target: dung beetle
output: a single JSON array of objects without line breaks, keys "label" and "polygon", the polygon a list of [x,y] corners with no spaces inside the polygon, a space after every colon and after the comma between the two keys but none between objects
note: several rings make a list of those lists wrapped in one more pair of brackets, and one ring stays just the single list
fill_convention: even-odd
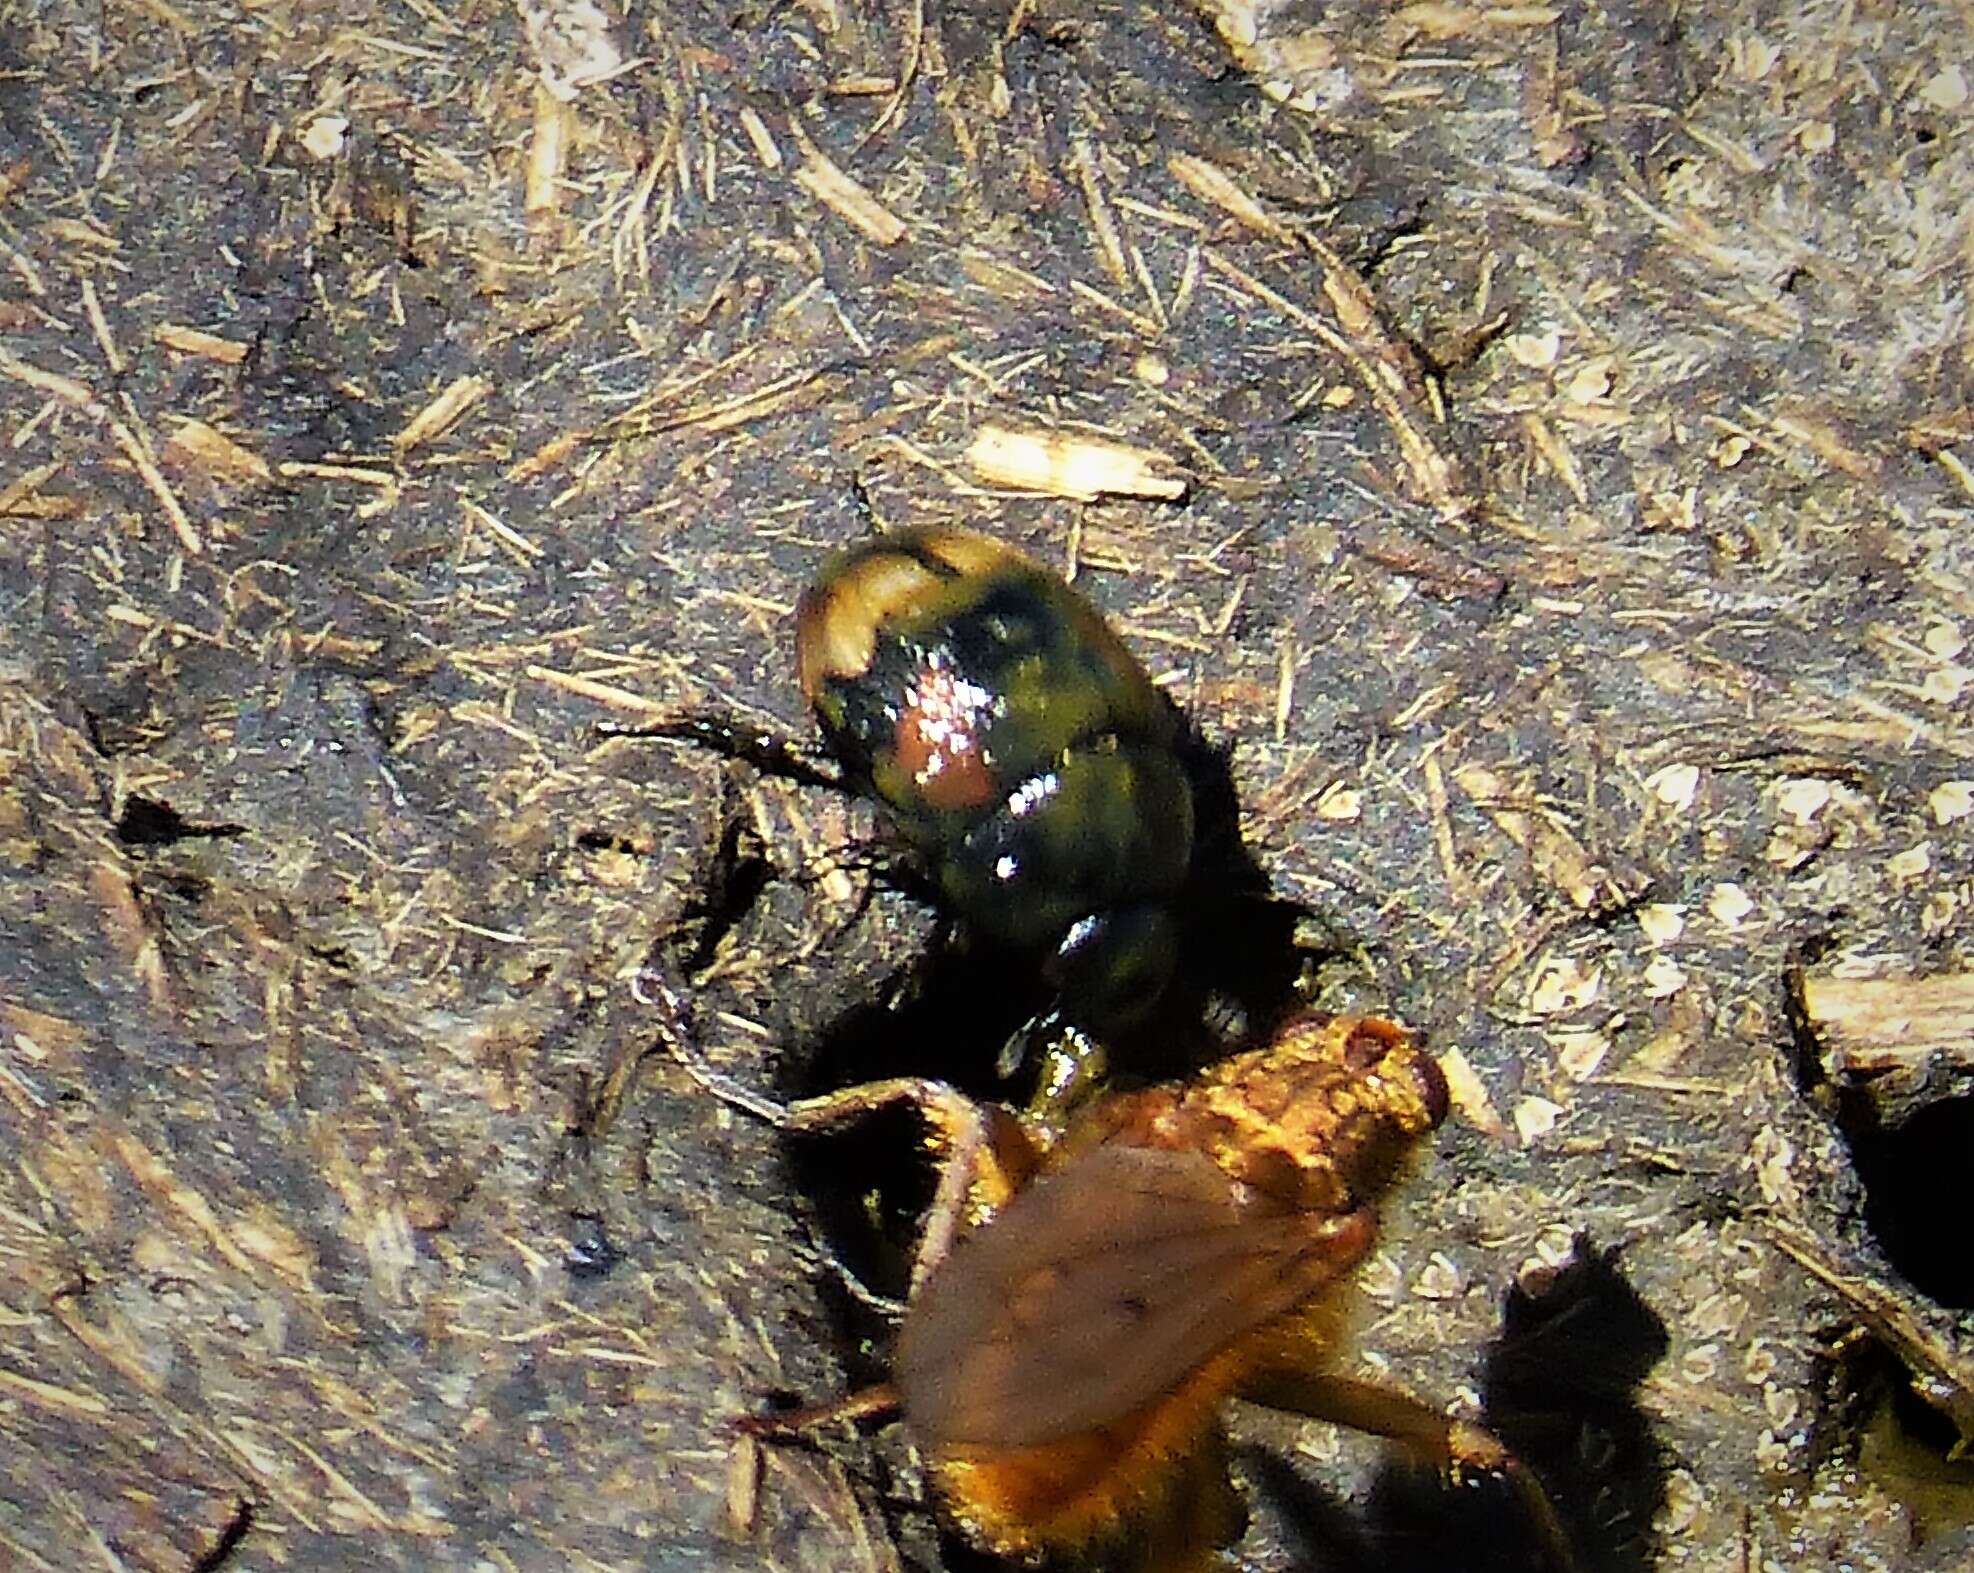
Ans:
[{"label": "dung beetle", "polygon": [[1156,999],[1176,961],[1172,901],[1189,873],[1194,829],[1192,787],[1178,752],[1180,718],[1102,617],[1059,577],[999,540],[949,527],[921,527],[863,542],[834,557],[802,598],[797,613],[797,679],[851,788],[882,803],[950,911],[982,936],[1039,955],[1065,1021],[1097,1031],[1129,1021]]},{"label": "dung beetle", "polygon": [[1086,1087],[1102,1072],[1102,1040],[1146,1017],[1179,961],[1175,904],[1194,860],[1195,805],[1180,716],[1100,614],[1058,575],[997,539],[946,525],[889,531],[838,552],[801,597],[796,617],[797,677],[841,776],[817,767],[795,743],[702,715],[640,731],[690,739],[783,776],[851,791],[880,803],[944,909],[974,935],[1037,962],[1054,1003],[1010,1041],[1000,1069],[1008,1075],[1031,1043],[1046,1048],[1041,1097]]}]

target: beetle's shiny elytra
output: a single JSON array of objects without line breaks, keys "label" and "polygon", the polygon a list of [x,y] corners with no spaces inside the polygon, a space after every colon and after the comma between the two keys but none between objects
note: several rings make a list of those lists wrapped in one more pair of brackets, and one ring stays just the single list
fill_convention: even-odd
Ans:
[{"label": "beetle's shiny elytra", "polygon": [[829,563],[800,601],[797,623],[798,680],[852,786],[884,804],[953,912],[977,931],[1011,947],[1052,952],[1046,969],[1069,1015],[1101,1029],[1155,999],[1174,963],[1171,901],[1186,878],[1192,855],[1194,811],[1191,783],[1176,750],[1181,731],[1176,713],[1101,616],[1060,578],[998,540],[947,527],[899,531],[850,548]]}]

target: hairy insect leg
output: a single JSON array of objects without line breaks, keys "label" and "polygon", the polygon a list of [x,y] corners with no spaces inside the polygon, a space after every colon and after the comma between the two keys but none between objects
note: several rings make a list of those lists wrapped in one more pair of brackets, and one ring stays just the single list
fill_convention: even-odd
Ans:
[{"label": "hairy insect leg", "polygon": [[779,1128],[788,1124],[788,1106],[764,1094],[758,1093],[711,1067],[700,1048],[685,1001],[661,968],[648,965],[631,979],[632,998],[656,1013],[659,1037],[675,1061],[700,1087],[717,1099]]},{"label": "hairy insect leg", "polygon": [[806,1132],[826,1130],[901,1102],[912,1104],[929,1128],[929,1144],[939,1161],[939,1175],[914,1257],[909,1289],[914,1293],[947,1253],[963,1230],[1003,1204],[1030,1174],[1038,1158],[1037,1145],[1013,1114],[998,1105],[973,1101],[948,1084],[929,1078],[905,1077],[869,1082],[788,1104],[782,1128]]},{"label": "hairy insect leg", "polygon": [[690,711],[635,727],[605,722],[597,730],[606,737],[628,739],[664,739],[688,743],[731,760],[746,763],[766,774],[801,784],[841,791],[854,791],[831,756],[821,747],[728,713],[709,711]]},{"label": "hairy insect leg", "polygon": [[832,1423],[853,1421],[870,1416],[891,1413],[899,1407],[899,1397],[891,1383],[881,1383],[815,1404],[746,1417],[736,1423],[736,1428],[746,1437],[785,1437],[807,1434]]},{"label": "hairy insect leg", "polygon": [[924,1077],[889,1078],[785,1103],[745,1087],[710,1066],[699,1049],[683,998],[656,970],[647,968],[633,983],[633,997],[656,1010],[660,1037],[678,1064],[708,1093],[779,1129],[804,1133],[825,1131],[899,1103],[911,1103],[930,1129],[930,1145],[940,1163],[939,1177],[914,1258],[910,1284],[914,1293],[926,1275],[947,1255],[961,1230],[997,1209],[1026,1181],[1040,1160],[1041,1144],[1014,1113],[996,1104],[975,1102],[947,1083]]},{"label": "hairy insect leg", "polygon": [[1540,1482],[1504,1443],[1484,1428],[1457,1418],[1393,1388],[1281,1364],[1263,1369],[1241,1385],[1240,1396],[1268,1407],[1313,1418],[1391,1440],[1456,1481],[1469,1471],[1498,1475],[1512,1485],[1542,1540],[1552,1566],[1564,1573],[1574,1573],[1576,1563],[1557,1511]]},{"label": "hairy insect leg", "polygon": [[1039,1159],[1039,1147],[1014,1114],[998,1105],[977,1103],[946,1083],[923,1077],[892,1078],[860,1084],[831,1093],[784,1103],[750,1089],[711,1067],[698,1047],[682,997],[660,976],[649,968],[633,982],[633,997],[657,1011],[660,1036],[675,1060],[707,1093],[782,1130],[806,1133],[825,1131],[902,1102],[912,1104],[931,1131],[930,1144],[940,1163],[939,1177],[915,1253],[910,1285],[914,1293],[926,1275],[947,1255],[961,1230],[1002,1205],[1026,1179]]}]

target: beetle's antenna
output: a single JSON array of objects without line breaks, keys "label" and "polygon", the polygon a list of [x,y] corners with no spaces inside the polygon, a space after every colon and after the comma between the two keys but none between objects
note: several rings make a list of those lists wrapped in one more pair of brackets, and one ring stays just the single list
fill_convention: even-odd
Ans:
[{"label": "beetle's antenna", "polygon": [[597,723],[596,732],[607,739],[665,739],[682,742],[751,766],[766,774],[802,785],[842,792],[854,791],[830,758],[775,730],[726,715],[707,712],[692,712],[634,727],[608,721]]},{"label": "beetle's antenna", "polygon": [[674,1059],[697,1084],[718,1099],[780,1129],[791,1124],[787,1106],[747,1087],[708,1066],[698,1049],[684,1000],[656,970],[646,966],[632,977],[631,990],[634,1000],[657,1011],[659,1036]]}]

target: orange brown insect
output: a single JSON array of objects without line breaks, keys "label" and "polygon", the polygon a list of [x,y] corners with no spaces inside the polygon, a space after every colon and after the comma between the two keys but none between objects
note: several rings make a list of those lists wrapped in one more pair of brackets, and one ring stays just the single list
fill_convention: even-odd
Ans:
[{"label": "orange brown insect", "polygon": [[902,1100],[919,1105],[943,1160],[888,1383],[836,1402],[745,1423],[752,1434],[785,1434],[848,1416],[897,1410],[922,1453],[946,1514],[978,1547],[1022,1559],[1116,1551],[1134,1568],[1170,1573],[1208,1568],[1241,1522],[1221,1456],[1220,1409],[1237,1396],[1394,1437],[1443,1466],[1514,1472],[1547,1536],[1560,1543],[1546,1500],[1494,1438],[1399,1393],[1338,1377],[1323,1369],[1338,1340],[1337,1292],[1376,1239],[1375,1203],[1410,1148],[1445,1117],[1447,1090],[1436,1065],[1400,1027],[1372,1017],[1293,1019],[1263,1048],[1228,1059],[1193,1080],[1103,1096],[1058,1131],[997,1105],[974,1103],[940,1082],[906,1079],[870,1084],[772,1111],[786,1127],[814,1131]]}]

